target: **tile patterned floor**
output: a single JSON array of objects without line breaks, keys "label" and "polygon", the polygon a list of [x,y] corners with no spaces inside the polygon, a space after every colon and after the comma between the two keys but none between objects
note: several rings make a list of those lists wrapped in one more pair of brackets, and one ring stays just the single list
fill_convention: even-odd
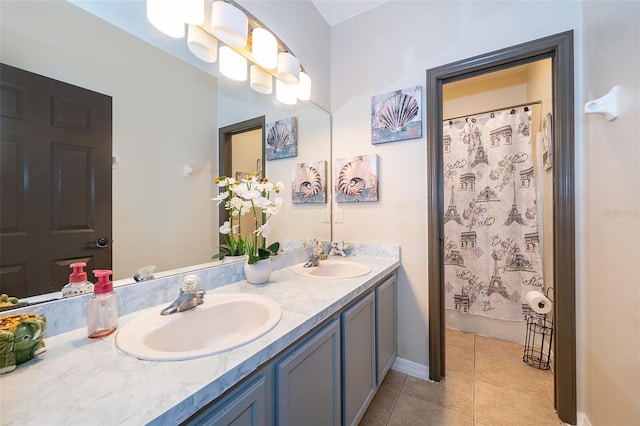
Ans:
[{"label": "tile patterned floor", "polygon": [[362,426],[405,425],[452,425],[491,426],[506,425],[531,426],[561,425],[553,406],[553,375],[551,371],[543,371],[529,366],[522,362],[523,346],[508,342],[447,329],[446,336],[445,362],[447,367],[447,377],[440,383],[433,383],[390,370],[360,424]]}]

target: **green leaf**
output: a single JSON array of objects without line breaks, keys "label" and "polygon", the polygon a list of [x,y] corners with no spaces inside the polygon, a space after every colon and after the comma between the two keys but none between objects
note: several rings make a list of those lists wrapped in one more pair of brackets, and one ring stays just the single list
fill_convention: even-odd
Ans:
[{"label": "green leaf", "polygon": [[273,255],[277,255],[280,250],[280,243],[278,242],[274,242],[265,249],[270,252]]}]

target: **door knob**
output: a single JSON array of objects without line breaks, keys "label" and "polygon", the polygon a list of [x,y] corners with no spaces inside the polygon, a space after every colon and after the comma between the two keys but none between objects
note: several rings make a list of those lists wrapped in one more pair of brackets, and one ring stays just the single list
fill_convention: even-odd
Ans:
[{"label": "door knob", "polygon": [[96,241],[92,241],[85,244],[89,247],[91,247],[104,248],[108,246],[110,241],[107,237],[100,237]]}]

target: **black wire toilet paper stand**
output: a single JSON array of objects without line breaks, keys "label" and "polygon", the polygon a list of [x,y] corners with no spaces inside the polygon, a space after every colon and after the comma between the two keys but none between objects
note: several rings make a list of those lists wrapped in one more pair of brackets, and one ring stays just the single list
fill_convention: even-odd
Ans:
[{"label": "black wire toilet paper stand", "polygon": [[[548,370],[551,366],[551,356],[553,333],[553,320],[547,319],[547,314],[534,314],[528,316],[526,321],[527,325],[524,354],[523,355],[523,361],[529,365],[542,370]],[[548,287],[544,295],[553,302],[553,299],[549,296],[549,292],[554,287]]]}]

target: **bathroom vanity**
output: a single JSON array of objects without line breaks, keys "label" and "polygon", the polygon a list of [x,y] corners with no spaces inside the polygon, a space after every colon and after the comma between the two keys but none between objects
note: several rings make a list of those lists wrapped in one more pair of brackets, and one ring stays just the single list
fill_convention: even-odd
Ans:
[{"label": "bathroom vanity", "polygon": [[[37,360],[21,365],[11,373],[0,377],[2,425],[57,424],[263,424],[269,425],[353,424],[359,421],[397,354],[397,269],[400,265],[398,248],[390,250],[364,250],[349,258],[372,268],[369,274],[353,278],[328,279],[303,277],[293,272],[293,263],[280,265],[266,285],[254,286],[242,280],[220,286],[203,284],[208,293],[254,293],[273,299],[283,308],[280,322],[265,335],[243,346],[222,353],[184,361],[143,361],[117,350],[114,335],[101,339],[87,339],[85,327],[44,338],[48,351]],[[139,313],[133,312],[120,318],[121,327]],[[177,291],[177,285],[170,296],[164,295],[166,303]],[[48,322],[55,323],[57,318],[47,316]]]}]

